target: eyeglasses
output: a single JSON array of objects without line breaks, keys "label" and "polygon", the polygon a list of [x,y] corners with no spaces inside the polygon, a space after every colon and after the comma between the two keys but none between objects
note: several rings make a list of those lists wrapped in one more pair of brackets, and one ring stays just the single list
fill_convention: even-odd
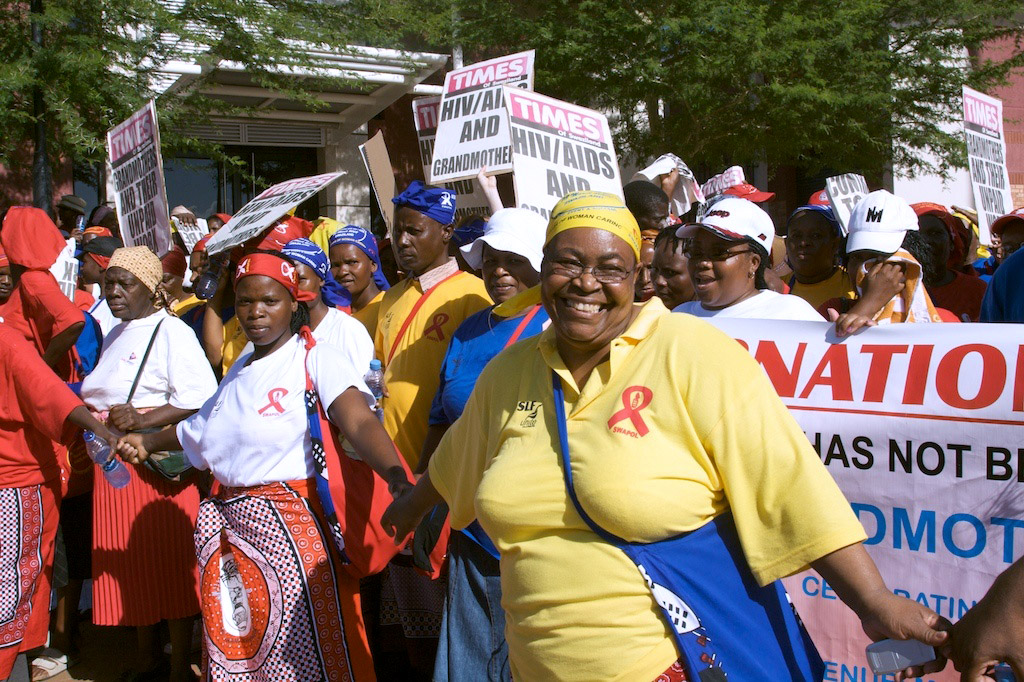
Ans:
[{"label": "eyeglasses", "polygon": [[582,277],[585,273],[590,272],[595,280],[603,284],[615,284],[620,283],[633,273],[635,268],[627,269],[612,265],[602,265],[586,267],[577,262],[569,261],[544,261],[543,267],[551,274],[569,279],[576,279]]},{"label": "eyeglasses", "polygon": [[706,260],[710,262],[723,262],[737,255],[745,253],[751,253],[752,249],[743,249],[735,251],[724,250],[710,253],[687,247],[682,250],[684,254],[690,261],[698,262]]}]

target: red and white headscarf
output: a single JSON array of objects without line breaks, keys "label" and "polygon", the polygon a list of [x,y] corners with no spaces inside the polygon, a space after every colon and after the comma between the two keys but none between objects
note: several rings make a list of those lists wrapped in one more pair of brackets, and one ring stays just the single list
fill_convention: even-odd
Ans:
[{"label": "red and white headscarf", "polygon": [[269,277],[284,286],[295,300],[302,302],[312,301],[316,296],[311,292],[299,289],[298,278],[295,268],[290,262],[273,254],[255,253],[243,257],[236,270],[235,283],[246,276],[261,275]]}]

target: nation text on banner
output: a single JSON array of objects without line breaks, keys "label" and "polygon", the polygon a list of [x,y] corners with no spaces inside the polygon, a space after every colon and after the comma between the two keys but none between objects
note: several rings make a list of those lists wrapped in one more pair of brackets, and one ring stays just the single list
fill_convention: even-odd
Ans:
[{"label": "nation text on banner", "polygon": [[[412,107],[424,177],[427,184],[432,184],[431,167],[438,118],[440,111],[441,96],[432,96],[413,99]],[[456,224],[463,219],[474,214],[487,217],[490,213],[489,203],[486,196],[474,179],[441,183],[447,188],[457,193],[455,218]]]},{"label": "nation text on banner", "polygon": [[155,104],[152,100],[107,133],[107,146],[111,167],[115,204],[124,243],[129,246],[145,245],[162,257],[171,247],[170,228]]},{"label": "nation text on banner", "polygon": [[975,206],[978,216],[980,238],[983,244],[991,244],[990,224],[1013,209],[1006,159],[1006,147],[1003,128],[1002,101],[964,86],[963,92],[964,128]]},{"label": "nation text on banner", "polygon": [[326,186],[344,174],[343,172],[333,172],[319,175],[293,179],[270,187],[246,204],[232,216],[231,220],[217,231],[207,243],[207,253],[215,255],[240,245],[263,232],[289,211],[316,194]]},{"label": "nation text on banner", "polygon": [[560,198],[570,191],[589,189],[623,195],[615,149],[606,117],[601,113],[539,94],[505,86],[504,91],[511,130],[516,195],[518,206],[531,209],[547,218],[550,210]]},{"label": "nation text on banner", "polygon": [[431,165],[430,181],[436,183],[472,179],[484,165],[492,172],[498,173],[512,170],[508,119],[504,112],[503,84],[532,91],[534,68],[534,50],[481,62],[451,71],[445,77]]},{"label": "nation text on banner", "polygon": [[[853,507],[867,534],[866,546],[891,591],[922,603],[955,623],[984,594],[996,576],[1024,554],[1024,451],[1020,437],[1024,423],[1024,327],[1019,325],[909,324],[880,326],[837,341],[827,323],[721,319],[714,324],[749,348]],[[825,679],[872,680],[863,655],[867,640],[857,619],[816,572],[805,572],[785,581],[791,596],[827,664]],[[948,681],[960,679],[949,670],[927,679]]]},{"label": "nation text on banner", "polygon": [[835,216],[839,222],[844,235],[848,233],[848,225],[850,216],[854,207],[862,198],[868,194],[868,187],[865,179],[862,175],[851,173],[830,177],[826,178],[826,193]]}]

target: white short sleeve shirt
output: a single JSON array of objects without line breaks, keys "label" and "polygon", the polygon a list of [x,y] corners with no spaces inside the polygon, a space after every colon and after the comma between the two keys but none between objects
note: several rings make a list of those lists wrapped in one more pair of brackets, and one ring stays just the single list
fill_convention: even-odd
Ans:
[{"label": "white short sleeve shirt", "polygon": [[724,318],[775,319],[813,321],[821,322],[825,319],[806,301],[798,296],[783,294],[768,290],[763,290],[757,294],[735,304],[721,309],[705,309],[699,300],[689,301],[678,306],[672,311],[686,313],[703,318],[719,317]]},{"label": "white short sleeve shirt", "polygon": [[[131,402],[135,408],[153,408],[168,404],[181,409],[198,409],[213,395],[217,387],[215,376],[195,334],[186,323],[161,309],[147,317],[120,323],[105,335],[101,355],[96,367],[83,381],[81,397],[91,409],[98,412],[126,402],[133,382],[142,367],[138,385]],[[153,345],[144,367],[141,362],[152,338]],[[161,327],[154,337],[158,323]]]},{"label": "white short sleeve shirt", "polygon": [[[241,487],[308,478],[315,474],[304,398],[307,352],[301,338],[296,335],[280,348],[265,357],[250,361],[251,353],[244,353],[231,368],[214,396],[195,414],[178,424],[177,433],[183,448],[195,467],[210,470],[223,485]],[[325,408],[329,407],[342,392],[354,386],[363,393],[369,405],[373,404],[373,398],[363,381],[363,372],[356,369],[341,350],[329,344],[317,344],[309,353],[308,367],[312,382]]]}]

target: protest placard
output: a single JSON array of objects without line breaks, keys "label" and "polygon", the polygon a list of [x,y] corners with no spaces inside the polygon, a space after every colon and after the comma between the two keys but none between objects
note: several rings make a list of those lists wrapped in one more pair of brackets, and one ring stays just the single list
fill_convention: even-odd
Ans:
[{"label": "protest placard", "polygon": [[128,246],[145,245],[162,257],[171,247],[170,227],[160,146],[160,140],[154,100],[150,100],[146,105],[107,133],[107,143],[116,210],[124,243]]},{"label": "protest placard", "polygon": [[[427,184],[432,184],[431,167],[437,124],[440,108],[440,95],[413,99],[412,107],[424,177]],[[473,214],[484,216],[490,215],[490,207],[486,196],[476,181],[471,179],[441,183],[445,188],[455,191],[457,195],[455,219],[456,223]]]},{"label": "protest placard", "polygon": [[1002,101],[963,86],[964,131],[967,147],[970,173],[979,226],[979,237],[983,244],[991,244],[990,224],[1013,209],[1006,158],[1006,147],[1003,128]]},{"label": "protest placard", "polygon": [[[1024,497],[1018,491],[1024,480],[1024,449],[1019,440],[1024,421],[1024,329],[1018,325],[887,325],[865,330],[838,342],[827,323],[746,320],[715,318],[708,320],[745,345],[761,366],[853,507],[867,534],[866,546],[891,591],[923,604],[955,623],[986,592],[995,577],[1024,554]],[[866,667],[864,649],[868,642],[856,617],[817,573],[810,571],[785,580],[790,595],[826,663],[825,680],[878,680]],[[925,679],[947,681],[960,679],[950,670]]]},{"label": "protest placard", "polygon": [[188,224],[184,223],[175,217],[171,217],[171,221],[182,240],[187,254],[191,254],[196,244],[204,236],[209,232],[207,221],[203,218],[195,218],[195,224]]},{"label": "protest placard", "polygon": [[215,255],[242,244],[263,232],[289,211],[316,194],[329,184],[345,173],[341,171],[294,179],[270,187],[246,204],[222,227],[207,242],[207,254]]},{"label": "protest placard", "polygon": [[706,199],[709,200],[721,194],[727,189],[745,182],[745,176],[742,166],[733,166],[728,168],[722,173],[713,176],[701,185],[701,192]]},{"label": "protest placard", "polygon": [[77,245],[76,239],[67,239],[66,244],[49,270],[56,280],[61,290],[70,300],[74,301],[80,263],[75,256]]},{"label": "protest placard", "polygon": [[392,198],[396,196],[394,172],[384,140],[382,130],[378,132],[364,144],[359,145],[359,150],[368,174],[372,188],[389,235],[393,225],[395,207]]},{"label": "protest placard", "polygon": [[835,216],[839,222],[844,235],[848,233],[848,222],[854,206],[865,196],[869,193],[868,187],[865,179],[862,175],[851,173],[826,178],[826,193]]},{"label": "protest placard", "polygon": [[505,86],[504,92],[510,125],[517,206],[535,211],[547,218],[550,210],[561,197],[571,191],[588,189],[609,192],[622,197],[622,189],[615,149],[606,117],[598,112],[525,90]]},{"label": "protest placard", "polygon": [[445,77],[431,165],[430,180],[435,183],[472,179],[484,165],[493,173],[512,171],[512,164],[508,120],[504,112],[503,84],[532,91],[534,68],[534,50],[481,62],[451,71]]}]

